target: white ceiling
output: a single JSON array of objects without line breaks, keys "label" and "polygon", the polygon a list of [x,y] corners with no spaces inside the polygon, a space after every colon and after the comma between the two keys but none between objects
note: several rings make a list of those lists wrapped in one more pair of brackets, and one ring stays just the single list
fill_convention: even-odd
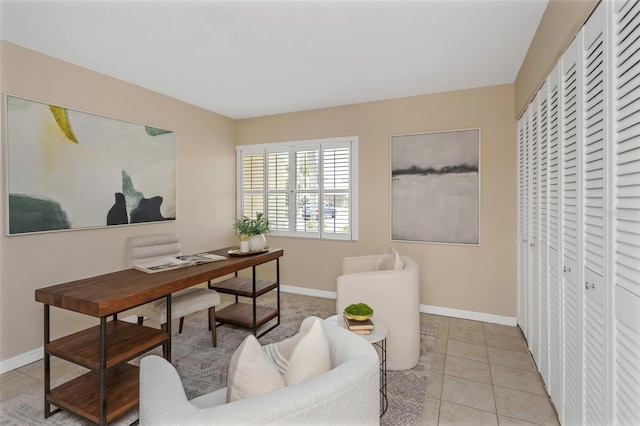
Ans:
[{"label": "white ceiling", "polygon": [[236,119],[514,82],[527,50],[547,4],[547,0],[453,0],[255,1],[66,0],[0,0],[0,38]]}]

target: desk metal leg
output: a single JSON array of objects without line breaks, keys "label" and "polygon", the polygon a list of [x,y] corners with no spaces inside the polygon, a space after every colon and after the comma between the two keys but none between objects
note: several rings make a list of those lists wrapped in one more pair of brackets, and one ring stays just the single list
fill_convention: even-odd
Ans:
[{"label": "desk metal leg", "polygon": [[253,298],[252,296],[253,308],[253,319],[252,328],[254,336],[257,335],[257,308],[256,301],[257,303],[256,290],[256,265],[252,266],[252,290]]},{"label": "desk metal leg", "polygon": [[106,425],[107,409],[106,369],[107,351],[107,317],[100,317],[100,368],[99,375],[100,397],[99,419],[101,425]]},{"label": "desk metal leg", "polygon": [[277,311],[278,313],[276,326],[280,325],[280,317],[281,313],[280,308],[281,308],[280,299],[280,273],[279,262],[279,258],[276,258],[276,274],[277,286],[276,290],[277,298]]},{"label": "desk metal leg", "polygon": [[50,306],[45,304],[44,307],[44,374],[44,417],[45,419],[60,411],[60,407],[52,411],[51,406],[47,401],[47,396],[51,390],[50,385],[51,378],[50,359],[50,355],[46,348],[50,340]]},{"label": "desk metal leg", "polygon": [[171,363],[172,352],[171,343],[172,338],[171,323],[172,319],[171,314],[172,309],[171,308],[171,293],[166,298],[166,331],[168,335],[168,339],[166,343],[166,348],[165,359]]}]

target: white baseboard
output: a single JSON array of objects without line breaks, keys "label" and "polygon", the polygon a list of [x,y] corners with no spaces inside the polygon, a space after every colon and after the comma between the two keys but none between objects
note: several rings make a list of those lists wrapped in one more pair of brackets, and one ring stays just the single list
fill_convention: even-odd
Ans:
[{"label": "white baseboard", "polygon": [[[420,312],[431,314],[486,322],[513,326],[517,326],[517,319],[513,317],[502,316],[478,312],[461,310],[428,305],[420,305]],[[39,360],[43,358],[44,354],[43,346],[0,362],[0,374],[10,371]],[[287,285],[281,285],[280,288],[283,292],[323,298],[332,299],[338,298],[336,292],[313,289]],[[138,320],[135,316],[129,316],[120,320],[134,323]]]},{"label": "white baseboard", "polygon": [[[420,304],[420,313],[425,313],[451,317],[485,322],[513,326],[517,326],[517,318],[472,311],[468,311],[429,305],[424,305]],[[333,299],[337,299],[337,293],[335,292],[312,289],[286,285],[280,286],[282,292]]]},{"label": "white baseboard", "polygon": [[304,295],[318,297],[322,298],[335,299],[337,298],[337,293],[335,292],[299,287],[287,285],[281,285],[280,288],[282,292]]},{"label": "white baseboard", "polygon": [[513,326],[517,326],[517,318],[513,317],[503,316],[485,313],[447,308],[429,305],[420,305],[420,312],[437,315],[485,322]]},{"label": "white baseboard", "polygon": [[16,369],[41,359],[44,357],[44,347],[40,347],[35,349],[0,362],[0,374]]}]

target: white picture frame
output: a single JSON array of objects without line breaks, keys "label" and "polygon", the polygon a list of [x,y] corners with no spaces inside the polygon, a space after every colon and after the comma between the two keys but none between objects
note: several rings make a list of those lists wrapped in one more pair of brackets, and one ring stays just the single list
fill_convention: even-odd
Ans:
[{"label": "white picture frame", "polygon": [[481,132],[479,128],[446,131],[395,135],[390,137],[391,177],[391,240],[426,243],[480,245],[481,202],[480,193],[480,175]]}]

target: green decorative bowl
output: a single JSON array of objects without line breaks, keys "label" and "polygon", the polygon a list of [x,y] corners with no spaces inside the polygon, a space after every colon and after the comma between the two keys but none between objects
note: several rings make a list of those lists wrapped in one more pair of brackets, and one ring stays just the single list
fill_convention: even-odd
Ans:
[{"label": "green decorative bowl", "polygon": [[346,318],[356,321],[364,321],[369,319],[372,318],[373,314],[373,313],[366,315],[354,315],[350,314],[345,311],[344,314]]},{"label": "green decorative bowl", "polygon": [[348,305],[344,310],[344,315],[349,319],[357,321],[364,321],[370,319],[373,315],[374,312],[372,308],[367,305],[363,303],[359,303],[355,304]]}]

